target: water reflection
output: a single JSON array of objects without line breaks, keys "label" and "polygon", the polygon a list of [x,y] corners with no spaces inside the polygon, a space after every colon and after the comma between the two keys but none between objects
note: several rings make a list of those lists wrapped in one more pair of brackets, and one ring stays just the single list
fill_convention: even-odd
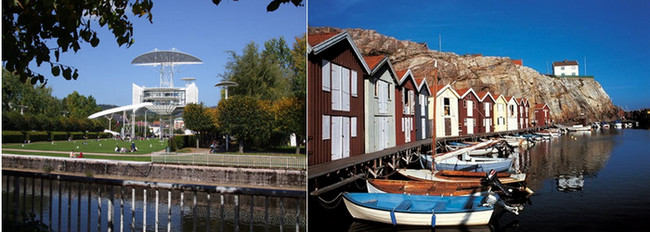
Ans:
[{"label": "water reflection", "polygon": [[609,159],[613,148],[616,144],[616,140],[610,137],[616,136],[619,132],[615,130],[607,130],[605,131],[600,131],[576,133],[572,133],[547,141],[543,141],[537,142],[535,146],[530,149],[520,151],[521,158],[519,163],[521,170],[528,174],[527,185],[533,190],[541,188],[542,184],[545,179],[556,179],[558,184],[557,188],[564,188],[559,185],[564,183],[573,177],[583,180],[580,188],[584,187],[584,177],[595,177],[598,173],[605,165]]},{"label": "water reflection", "polygon": [[2,198],[3,202],[2,213],[3,223],[22,221],[23,215],[33,214],[35,220],[42,222],[54,231],[107,231],[109,224],[109,200],[112,195],[112,218],[114,231],[142,231],[145,226],[147,231],[166,230],[169,225],[171,231],[237,231],[241,230],[254,231],[281,231],[285,230],[306,231],[306,203],[304,199],[280,197],[241,195],[172,190],[135,188],[33,178],[20,177],[3,175]]}]

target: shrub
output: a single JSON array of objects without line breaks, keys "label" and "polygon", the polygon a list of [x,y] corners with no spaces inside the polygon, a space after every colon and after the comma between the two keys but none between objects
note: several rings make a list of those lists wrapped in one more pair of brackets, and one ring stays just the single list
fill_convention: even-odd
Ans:
[{"label": "shrub", "polygon": [[74,140],[79,139],[83,139],[84,137],[84,132],[69,132],[70,138],[72,138]]},{"label": "shrub", "polygon": [[28,131],[30,132],[26,132],[26,139],[33,141],[31,142],[40,141],[47,141],[50,137],[50,136],[47,132],[43,131]]},{"label": "shrub", "polygon": [[98,132],[85,132],[85,135],[87,139],[97,139],[98,137]]},{"label": "shrub", "polygon": [[112,134],[110,133],[102,132],[98,132],[99,139],[100,138],[111,138],[112,136]]},{"label": "shrub", "polygon": [[50,137],[52,141],[57,140],[66,140],[70,137],[69,136],[67,132],[58,132],[54,131],[49,133],[51,137]]},{"label": "shrub", "polygon": [[5,143],[21,143],[25,141],[25,134],[19,131],[2,131],[2,142]]},{"label": "shrub", "polygon": [[171,146],[177,148],[175,149],[180,149],[186,147],[192,147],[196,146],[196,136],[194,135],[176,135],[173,139],[173,146]]}]

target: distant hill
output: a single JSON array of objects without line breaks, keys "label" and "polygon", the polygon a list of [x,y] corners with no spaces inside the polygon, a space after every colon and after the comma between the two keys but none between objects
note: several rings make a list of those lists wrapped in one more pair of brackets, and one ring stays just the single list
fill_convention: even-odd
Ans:
[{"label": "distant hill", "polygon": [[342,29],[330,27],[310,27],[308,33],[348,31],[363,55],[387,55],[396,70],[411,69],[415,77],[425,77],[432,87],[435,70],[433,62],[438,61],[439,70],[438,83],[443,85],[451,83],[456,88],[472,88],[476,91],[489,91],[493,93],[511,96],[529,98],[531,105],[544,102],[550,107],[552,117],[557,121],[571,121],[577,119],[583,113],[588,120],[608,120],[616,117],[616,109],[608,95],[597,81],[592,78],[555,78],[544,75],[531,68],[515,64],[512,59],[505,57],[490,57],[479,55],[459,55],[449,52],[441,52],[429,49],[426,44],[400,40],[380,34],[373,30],[359,29]]}]

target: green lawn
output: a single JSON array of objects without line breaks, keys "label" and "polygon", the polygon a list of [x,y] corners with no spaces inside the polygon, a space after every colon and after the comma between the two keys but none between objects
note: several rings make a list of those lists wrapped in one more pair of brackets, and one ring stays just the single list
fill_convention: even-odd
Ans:
[{"label": "green lawn", "polygon": [[[151,157],[147,155],[145,157],[144,155],[138,156],[112,156],[90,155],[84,155],[85,158],[94,159],[120,160],[125,161],[138,161],[149,162],[151,161]],[[34,152],[12,151],[3,151],[3,153],[13,154],[20,155],[34,155],[39,156],[62,157],[69,157],[69,155],[67,154],[50,153],[44,152]]]},{"label": "green lawn", "polygon": [[[2,144],[2,148],[25,149],[33,150],[56,151],[64,151],[68,152],[74,150],[76,153],[81,152],[106,153],[115,153],[115,149],[116,145],[127,149],[132,145],[128,141],[124,141],[107,138],[109,139],[91,140],[58,141],[50,142],[35,142],[28,144]],[[138,150],[137,152],[126,154],[149,154],[153,152],[164,150],[167,146],[167,140],[161,142],[159,139],[151,139],[149,140],[140,140],[134,141]]]}]

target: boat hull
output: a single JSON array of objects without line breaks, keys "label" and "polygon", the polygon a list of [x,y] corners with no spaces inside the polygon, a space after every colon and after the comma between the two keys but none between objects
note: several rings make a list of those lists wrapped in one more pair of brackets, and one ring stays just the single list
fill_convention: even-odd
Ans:
[{"label": "boat hull", "polygon": [[[465,161],[454,158],[450,158],[436,163],[436,170],[443,170],[462,171],[485,172],[489,172],[490,170],[494,170],[497,172],[504,172],[509,170],[512,164],[513,159],[494,158],[490,158],[489,157],[490,161],[478,162]],[[427,159],[427,167],[430,168],[431,166],[430,159]],[[480,161],[480,158],[476,159]]]},{"label": "boat hull", "polygon": [[[484,225],[488,224],[494,209],[493,206],[486,207],[479,205],[481,197],[469,197],[465,196],[451,197],[421,196],[416,196],[400,194],[374,194],[377,198],[377,202],[375,207],[365,205],[361,201],[354,199],[353,193],[345,193],[343,198],[347,209],[353,218],[389,224],[399,225],[422,226],[445,226],[468,225]],[[458,198],[450,201],[471,201],[476,205],[471,209],[466,209],[458,208],[456,212],[447,208],[448,209],[435,210],[439,203],[453,205],[449,200],[443,198]],[[400,203],[399,199],[411,200],[418,209],[414,209],[404,210],[394,209]],[[396,203],[386,202],[397,199]],[[422,205],[427,205],[430,207],[419,207]],[[436,224],[431,224],[433,220]],[[390,198],[385,201],[384,198]],[[435,219],[432,219],[435,213]]]}]

